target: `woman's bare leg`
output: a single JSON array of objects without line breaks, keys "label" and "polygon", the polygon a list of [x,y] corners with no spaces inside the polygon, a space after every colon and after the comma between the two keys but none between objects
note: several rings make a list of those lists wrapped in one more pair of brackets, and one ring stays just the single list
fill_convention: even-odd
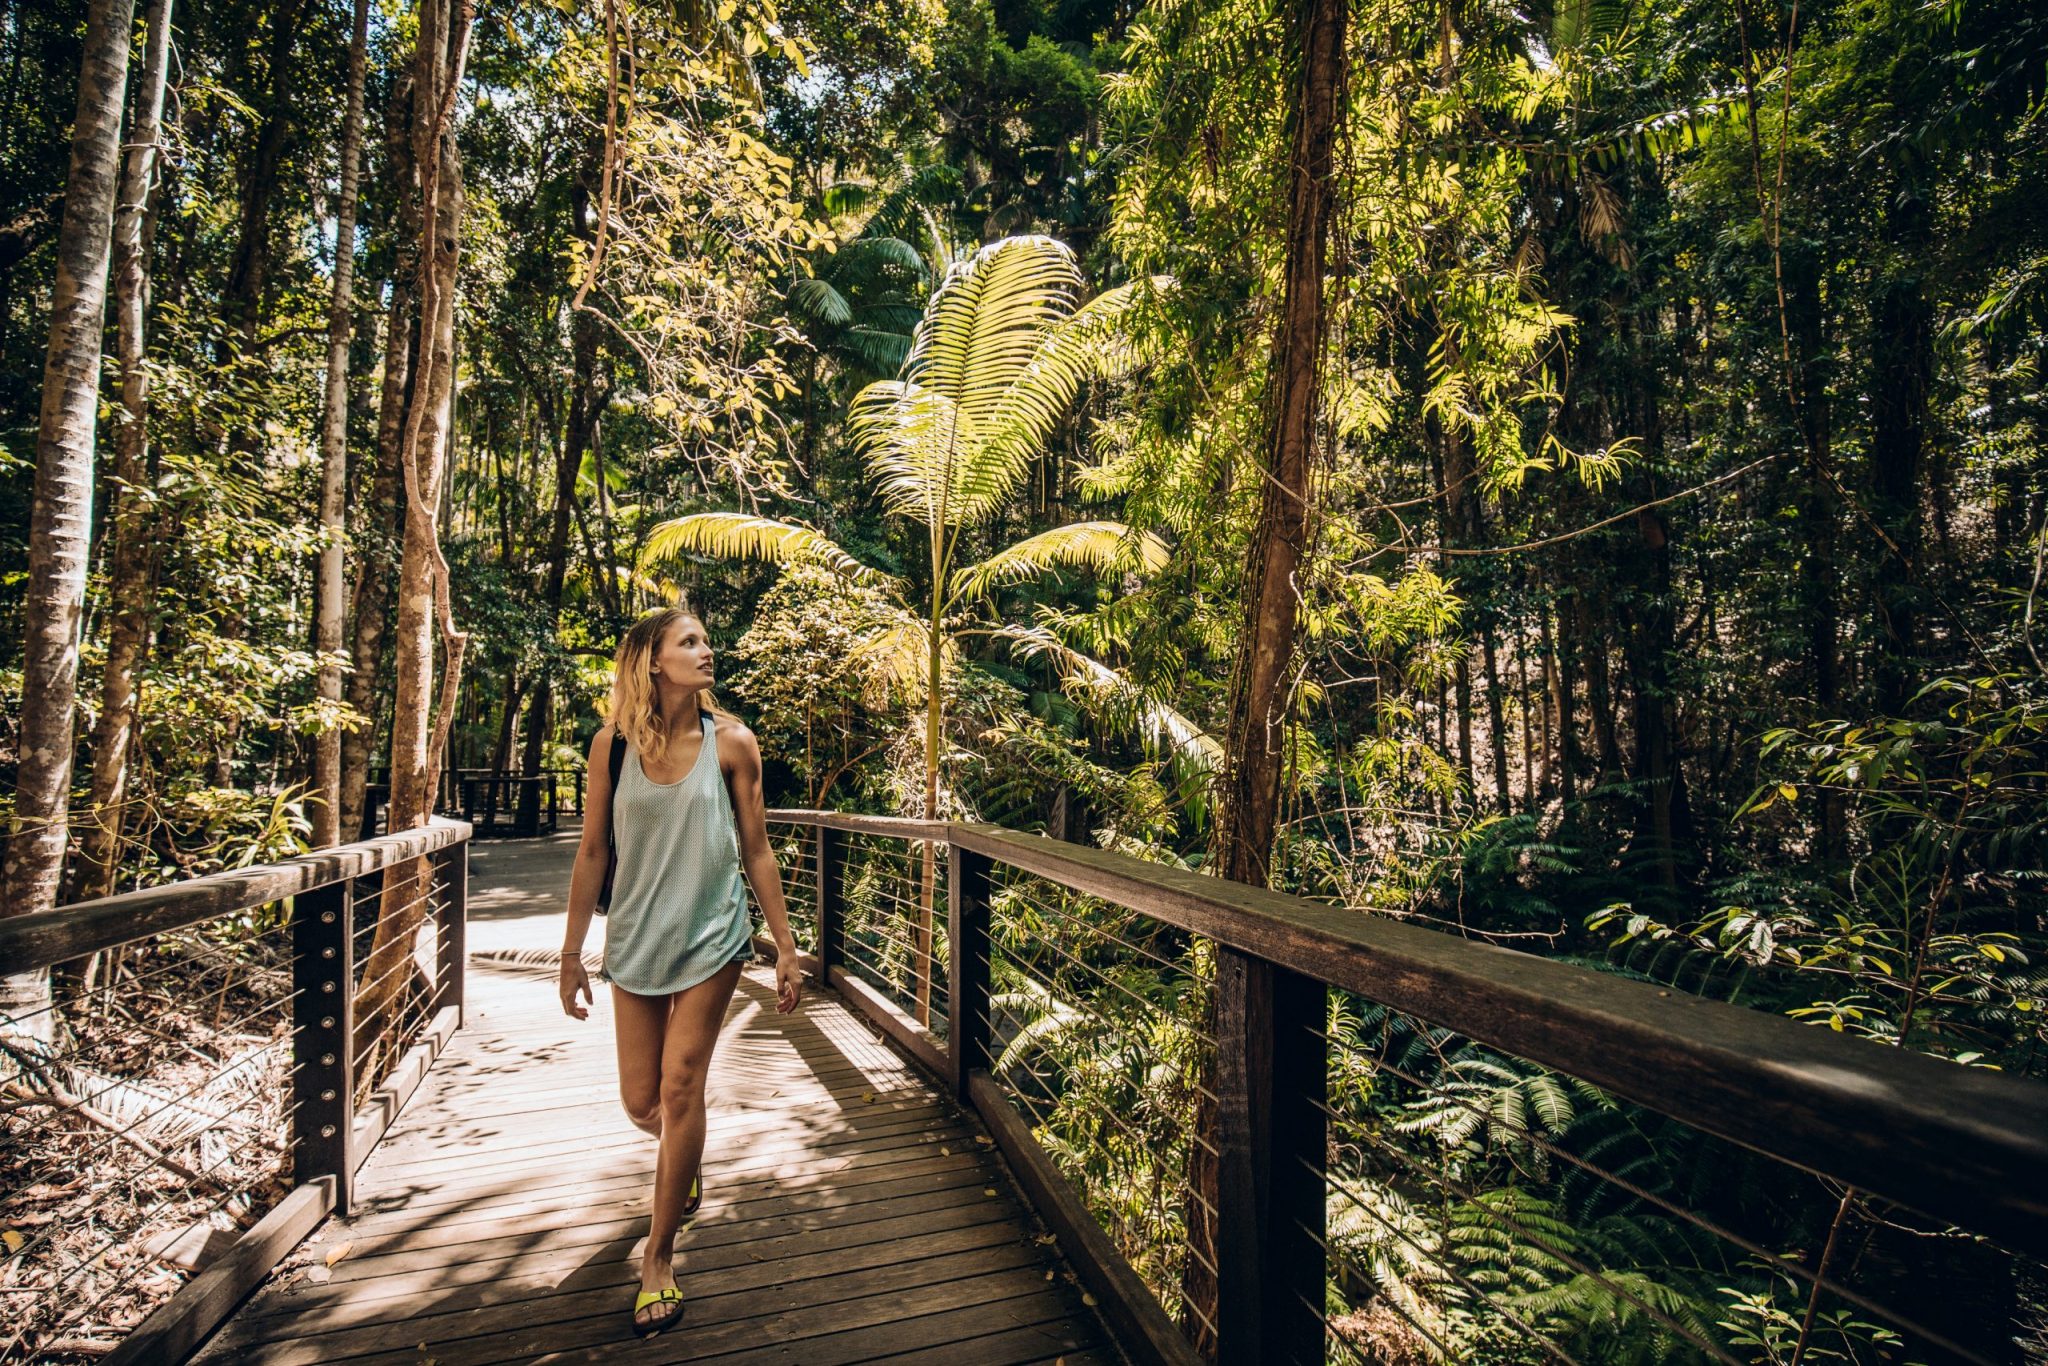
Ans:
[{"label": "woman's bare leg", "polygon": [[655,1290],[673,1284],[673,1246],[690,1186],[699,1171],[706,1137],[705,1086],[711,1059],[731,996],[741,975],[741,965],[732,962],[706,981],[671,996],[667,1028],[661,1047],[659,1088],[661,1136],[649,1237],[643,1253],[641,1270],[642,1290]]},{"label": "woman's bare leg", "polygon": [[621,1101],[630,1121],[645,1133],[659,1138],[661,1132],[660,1083],[663,1047],[670,1011],[670,997],[639,995],[612,984],[612,996]]}]

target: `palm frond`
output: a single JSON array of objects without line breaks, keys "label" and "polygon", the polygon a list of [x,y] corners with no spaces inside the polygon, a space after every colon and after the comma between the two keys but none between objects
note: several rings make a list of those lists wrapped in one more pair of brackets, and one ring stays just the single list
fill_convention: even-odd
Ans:
[{"label": "palm frond", "polygon": [[1010,625],[998,629],[996,634],[1011,641],[1025,658],[1044,656],[1052,659],[1061,672],[1061,686],[1068,696],[1097,715],[1139,730],[1147,743],[1186,760],[1201,770],[1214,772],[1221,767],[1223,752],[1221,744],[1169,704],[1131,682],[1115,669],[1071,647],[1043,626]]},{"label": "palm frond", "polygon": [[857,444],[865,448],[869,469],[889,509],[934,527],[949,526],[957,452],[976,438],[973,424],[947,396],[904,380],[872,383],[856,395],[848,411],[847,426]]},{"label": "palm frond", "polygon": [[658,563],[691,554],[715,558],[762,561],[780,565],[811,564],[826,568],[851,581],[887,589],[898,586],[892,577],[865,566],[817,530],[801,525],[735,512],[695,513],[660,523],[650,532],[641,563]]},{"label": "palm frond", "polygon": [[[930,668],[930,625],[915,614],[903,612],[864,635],[848,657],[864,679],[864,699],[869,705],[882,706],[898,699],[914,703],[925,699]],[[956,649],[951,639],[942,641],[942,670],[955,663]]]},{"label": "palm frond", "polygon": [[843,327],[853,322],[854,312],[852,304],[842,292],[826,279],[813,277],[796,280],[785,294],[789,305],[799,317],[830,327]]},{"label": "palm frond", "polygon": [[1169,558],[1168,546],[1152,532],[1138,532],[1118,522],[1101,520],[1073,523],[1028,537],[955,574],[954,593],[969,597],[983,597],[995,589],[1029,581],[1065,565],[1102,571],[1125,567],[1148,576],[1164,568]]}]

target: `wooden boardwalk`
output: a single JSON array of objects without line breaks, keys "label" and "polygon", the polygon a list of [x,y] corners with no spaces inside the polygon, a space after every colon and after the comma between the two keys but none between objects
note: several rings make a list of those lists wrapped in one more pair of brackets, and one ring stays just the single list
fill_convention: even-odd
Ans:
[{"label": "wooden boardwalk", "polygon": [[1124,1361],[975,1124],[833,996],[812,986],[798,1014],[776,1015],[770,969],[750,967],[736,993],[712,1068],[704,1208],[678,1239],[678,1278],[688,1298],[683,1323],[647,1343],[632,1337],[629,1320],[639,1246],[646,1232],[655,1142],[628,1125],[617,1101],[611,1025],[604,987],[588,1021],[562,1015],[549,969],[472,961],[467,1021],[360,1175],[354,1216],[328,1222],[217,1334],[198,1359],[205,1362],[470,1364],[510,1362],[945,1363],[949,1366],[1106,1365]]}]

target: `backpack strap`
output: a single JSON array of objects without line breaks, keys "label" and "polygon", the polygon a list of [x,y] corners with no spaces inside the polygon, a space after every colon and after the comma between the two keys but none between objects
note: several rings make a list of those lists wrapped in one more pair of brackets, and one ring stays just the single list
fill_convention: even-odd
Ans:
[{"label": "backpack strap", "polygon": [[[617,861],[616,826],[614,820],[608,819],[607,842],[607,866],[595,908],[597,914],[603,915],[608,913]],[[615,798],[621,773],[626,746],[624,736],[616,728],[609,745],[608,766],[611,792]]]}]

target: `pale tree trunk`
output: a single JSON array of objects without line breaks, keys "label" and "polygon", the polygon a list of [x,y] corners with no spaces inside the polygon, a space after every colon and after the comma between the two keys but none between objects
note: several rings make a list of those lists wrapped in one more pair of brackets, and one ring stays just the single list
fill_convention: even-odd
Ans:
[{"label": "pale tree trunk", "polygon": [[[316,649],[324,655],[337,657],[342,647],[345,608],[344,575],[349,351],[353,318],[353,263],[367,40],[368,0],[355,0],[344,123],[341,133],[334,276],[330,303],[325,405],[322,435],[321,523],[327,539],[318,562]],[[313,848],[325,848],[340,842],[341,730],[330,726],[317,736],[314,770]],[[338,662],[329,661],[318,671],[318,697],[336,705],[342,699],[342,675]]]},{"label": "pale tree trunk", "polygon": [[[368,719],[366,726],[342,736],[341,825],[351,838],[362,828],[369,761],[378,732],[377,682],[388,621],[388,598],[402,513],[399,457],[405,431],[416,330],[413,306],[418,242],[417,205],[401,194],[397,227],[398,239],[384,343],[375,468],[363,518],[357,526],[358,576],[354,596],[354,625],[346,693],[351,709]],[[414,169],[410,133],[410,80],[399,80],[386,107],[386,144],[388,174],[401,185],[410,182]]]},{"label": "pale tree trunk", "polygon": [[[90,548],[98,388],[121,128],[133,14],[132,0],[90,0],[52,300],[52,316],[41,398],[29,538],[29,575],[23,602],[23,693],[15,813],[0,880],[0,915],[30,914],[54,907],[66,855],[80,628]],[[0,982],[0,1017],[15,1017],[14,1030],[47,1040],[51,1031],[47,972],[13,973]]]},{"label": "pale tree trunk", "polygon": [[[418,283],[420,338],[414,365],[415,389],[400,457],[408,504],[400,570],[389,829],[396,832],[428,823],[439,765],[460,693],[461,668],[467,637],[453,627],[448,567],[439,547],[439,511],[452,429],[455,288],[463,204],[462,169],[454,138],[454,105],[466,54],[472,12],[467,0],[448,6],[431,0],[422,5],[414,79],[414,153],[419,172],[422,233]],[[373,1086],[395,1014],[390,1009],[412,985],[412,944],[426,912],[432,862],[422,859],[386,871],[378,920],[357,1000],[357,1050],[364,1084]],[[438,690],[432,674],[437,618],[445,659]]]},{"label": "pale tree trunk", "polygon": [[109,635],[98,717],[92,737],[92,819],[84,832],[77,884],[83,896],[108,895],[115,887],[125,815],[126,782],[136,711],[135,675],[147,646],[154,572],[150,513],[142,493],[149,481],[146,461],[149,390],[146,368],[145,315],[148,299],[147,224],[154,213],[154,176],[166,82],[172,0],[150,0],[145,61],[128,135],[113,231],[112,266],[120,373],[119,406],[114,425],[114,461],[106,517],[111,543]]},{"label": "pale tree trunk", "polygon": [[[1334,149],[1344,85],[1347,10],[1345,0],[1297,0],[1293,17],[1298,66],[1293,110],[1282,308],[1270,371],[1260,513],[1244,577],[1244,620],[1230,694],[1227,748],[1219,795],[1216,866],[1227,879],[1257,886],[1267,882],[1278,813],[1299,608],[1298,584],[1312,537],[1311,475],[1320,404],[1320,365],[1328,323],[1324,291],[1328,239],[1336,201]],[[1218,1157],[1202,1144],[1194,1144],[1190,1162],[1190,1194],[1185,1211],[1191,1250],[1182,1282],[1183,1296],[1207,1318],[1190,1315],[1195,1346],[1206,1355],[1215,1356],[1218,1288],[1210,1268],[1218,1264],[1215,1211],[1225,1205]],[[1203,1085],[1197,1102],[1196,1131],[1215,1134],[1219,1120],[1213,1085]],[[1212,1000],[1211,1036],[1219,1029]],[[1213,1082],[1214,1057],[1203,1067]]]}]

